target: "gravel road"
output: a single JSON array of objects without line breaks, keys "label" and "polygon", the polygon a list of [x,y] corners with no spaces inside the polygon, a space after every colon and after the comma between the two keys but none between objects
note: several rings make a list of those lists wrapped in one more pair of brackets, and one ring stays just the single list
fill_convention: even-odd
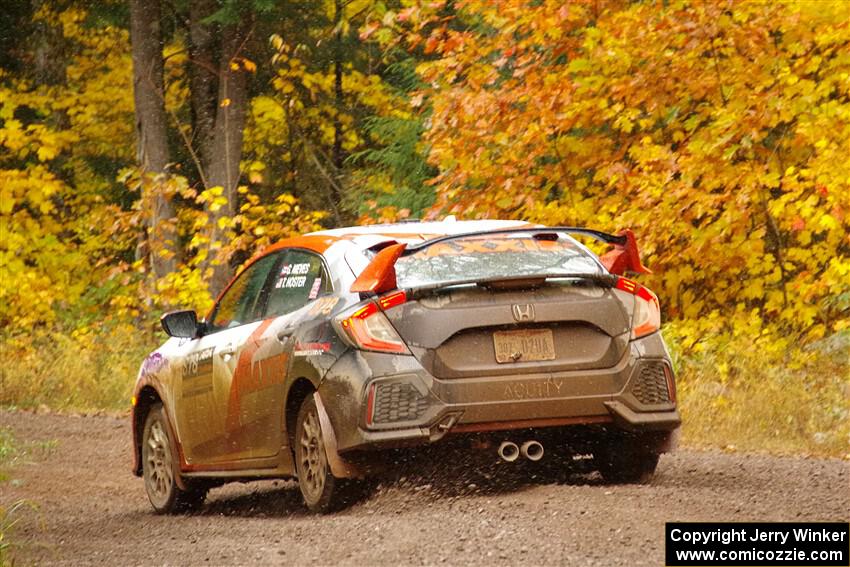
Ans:
[{"label": "gravel road", "polygon": [[231,485],[213,490],[202,512],[192,516],[166,517],[152,515],[141,481],[130,474],[129,420],[102,416],[80,417],[0,411],[0,426],[11,427],[16,439],[32,449],[11,471],[11,480],[0,484],[0,506],[22,499],[35,503],[38,510],[20,509],[14,538],[16,559],[22,564],[167,564],[190,565],[276,564],[309,565],[485,564],[594,565],[663,565],[665,521],[847,521],[850,516],[850,461],[684,450],[663,457],[651,485],[604,485],[596,474],[567,473],[539,478],[525,468],[504,464],[467,471],[453,460],[423,462],[381,483],[372,495],[331,516],[313,516],[303,508],[297,488],[293,482],[271,481]]}]

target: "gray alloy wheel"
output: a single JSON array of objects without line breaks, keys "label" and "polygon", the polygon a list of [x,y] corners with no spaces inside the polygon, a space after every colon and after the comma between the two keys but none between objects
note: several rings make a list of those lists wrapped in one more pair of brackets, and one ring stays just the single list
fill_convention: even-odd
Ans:
[{"label": "gray alloy wheel", "polygon": [[148,497],[156,513],[174,513],[190,511],[198,508],[203,504],[207,491],[200,487],[188,487],[186,491],[179,487],[176,480],[176,470],[172,450],[173,444],[162,406],[158,403],[151,407],[146,420],[142,440],[143,476]]},{"label": "gray alloy wheel", "polygon": [[295,458],[299,487],[307,507],[312,511],[321,513],[331,511],[338,502],[341,485],[340,480],[333,476],[330,470],[315,401],[311,393],[302,404],[297,419],[295,435]]}]

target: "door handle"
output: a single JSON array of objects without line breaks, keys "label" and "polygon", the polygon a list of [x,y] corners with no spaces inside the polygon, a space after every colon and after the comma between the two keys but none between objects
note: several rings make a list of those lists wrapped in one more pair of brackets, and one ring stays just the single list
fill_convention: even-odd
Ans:
[{"label": "door handle", "polygon": [[235,346],[231,344],[225,347],[218,351],[219,356],[225,357],[229,357],[235,353]]},{"label": "door handle", "polygon": [[278,341],[284,342],[290,338],[294,332],[294,328],[288,328],[282,330],[278,332],[277,337]]}]

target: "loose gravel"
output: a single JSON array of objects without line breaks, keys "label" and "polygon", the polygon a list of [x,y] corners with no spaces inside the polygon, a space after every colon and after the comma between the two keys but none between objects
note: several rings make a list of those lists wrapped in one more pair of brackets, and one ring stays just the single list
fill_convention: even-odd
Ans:
[{"label": "loose gravel", "polygon": [[11,471],[11,479],[0,484],[0,507],[22,499],[36,506],[17,508],[13,554],[21,564],[192,565],[280,564],[293,565],[663,565],[665,521],[847,521],[850,516],[850,461],[684,450],[662,457],[656,476],[649,485],[605,485],[596,474],[576,471],[540,474],[536,468],[454,458],[420,460],[383,479],[370,494],[334,515],[313,516],[303,507],[296,484],[288,480],[229,485],[212,491],[204,508],[196,515],[167,517],[152,514],[141,480],[131,475],[129,418],[0,411],[0,426],[12,428],[15,438],[32,448]]}]

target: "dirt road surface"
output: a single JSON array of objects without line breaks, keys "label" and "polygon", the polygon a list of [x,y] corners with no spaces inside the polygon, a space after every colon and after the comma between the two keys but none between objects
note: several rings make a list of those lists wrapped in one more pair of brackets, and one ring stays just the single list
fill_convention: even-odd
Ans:
[{"label": "dirt road surface", "polygon": [[16,439],[35,448],[12,469],[12,480],[0,484],[0,505],[24,499],[37,505],[37,511],[18,510],[14,554],[19,564],[198,565],[272,564],[311,565],[483,564],[578,565],[664,565],[664,523],[670,521],[846,521],[850,515],[850,461],[682,450],[662,458],[656,478],[648,485],[604,485],[595,474],[564,474],[559,478],[535,478],[525,469],[506,464],[464,473],[455,463],[430,462],[383,482],[372,495],[331,516],[313,516],[304,509],[294,482],[272,481],[231,485],[213,490],[200,514],[172,517],[156,516],[150,511],[141,480],[130,475],[129,420],[110,417],[80,417],[0,411],[0,426],[11,427]]}]

